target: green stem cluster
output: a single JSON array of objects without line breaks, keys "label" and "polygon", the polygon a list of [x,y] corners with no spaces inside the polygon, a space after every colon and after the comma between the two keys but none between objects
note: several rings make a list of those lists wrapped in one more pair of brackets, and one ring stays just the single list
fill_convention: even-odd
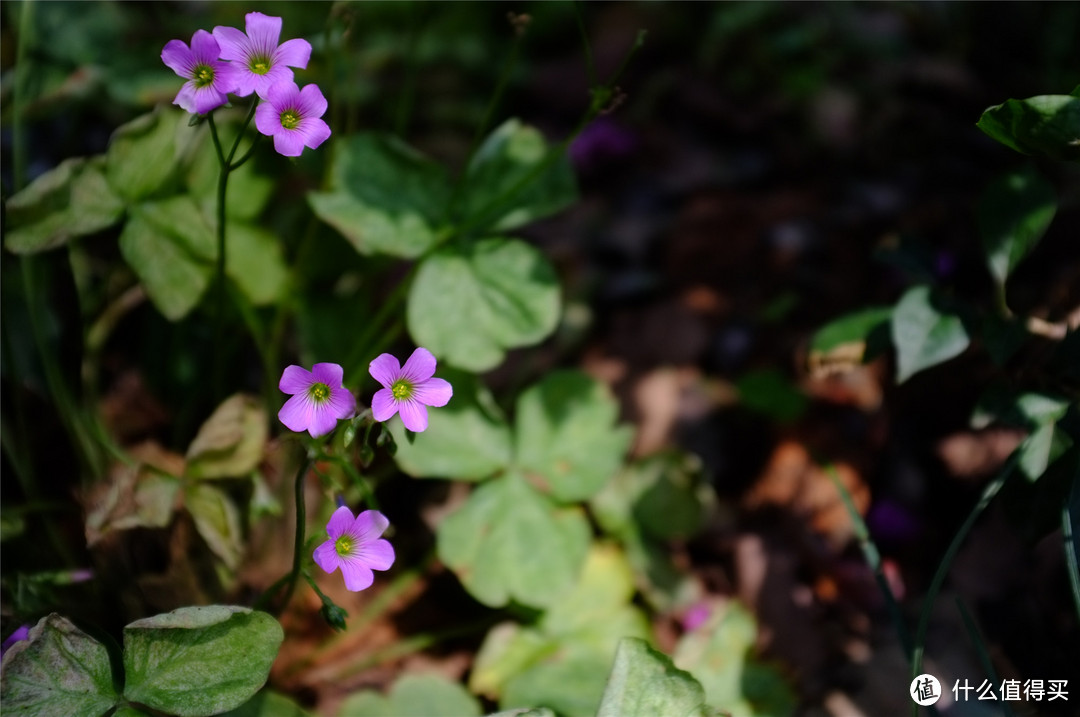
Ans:
[{"label": "green stem cluster", "polygon": [[223,334],[225,299],[227,291],[226,268],[226,199],[229,175],[245,163],[250,157],[261,135],[257,134],[247,151],[238,161],[233,161],[243,136],[253,117],[258,103],[257,99],[252,101],[249,111],[235,138],[227,155],[224,153],[213,111],[207,115],[211,135],[220,166],[216,197],[217,245],[217,256],[215,273],[216,293],[216,303],[214,315],[213,352],[213,384],[216,398],[222,397],[223,375],[223,359],[224,353],[221,349]]}]

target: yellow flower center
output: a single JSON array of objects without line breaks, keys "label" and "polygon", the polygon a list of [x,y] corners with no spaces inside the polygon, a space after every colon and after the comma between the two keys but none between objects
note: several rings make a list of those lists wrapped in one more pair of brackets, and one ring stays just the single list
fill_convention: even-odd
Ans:
[{"label": "yellow flower center", "polygon": [[269,58],[259,56],[251,59],[249,63],[249,68],[251,72],[260,75],[264,75],[270,70],[270,62]]},{"label": "yellow flower center", "polygon": [[309,390],[309,396],[318,402],[321,402],[327,400],[331,393],[329,387],[323,383],[314,383]]},{"label": "yellow flower center", "polygon": [[346,557],[351,553],[353,545],[351,539],[347,536],[340,536],[335,542],[335,550],[339,556]]},{"label": "yellow flower center", "polygon": [[211,85],[214,80],[214,69],[207,65],[203,65],[197,65],[193,75],[193,79],[196,87],[201,88]]},{"label": "yellow flower center", "polygon": [[281,125],[286,129],[292,130],[297,127],[301,119],[298,113],[294,110],[290,109],[281,113],[280,118]]},{"label": "yellow flower center", "polygon": [[403,400],[409,398],[412,392],[412,385],[408,382],[404,380],[398,380],[392,384],[391,389],[393,397],[398,400]]}]

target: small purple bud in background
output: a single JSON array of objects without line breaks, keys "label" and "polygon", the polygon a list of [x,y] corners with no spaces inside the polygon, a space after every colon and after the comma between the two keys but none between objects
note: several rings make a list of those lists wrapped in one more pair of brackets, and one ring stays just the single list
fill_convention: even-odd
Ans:
[{"label": "small purple bud in background", "polygon": [[0,646],[0,658],[13,645],[20,641],[28,639],[28,635],[30,627],[29,625],[22,625],[13,632]]},{"label": "small purple bud in background", "polygon": [[574,166],[580,171],[589,171],[608,161],[624,157],[635,150],[638,142],[635,134],[608,117],[601,117],[587,126],[570,145],[569,155]]}]

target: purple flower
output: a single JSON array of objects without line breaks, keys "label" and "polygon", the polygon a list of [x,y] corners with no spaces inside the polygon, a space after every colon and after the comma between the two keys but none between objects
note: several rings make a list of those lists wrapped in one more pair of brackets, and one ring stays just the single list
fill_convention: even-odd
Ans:
[{"label": "purple flower", "polygon": [[433,377],[436,366],[436,359],[426,348],[418,347],[402,367],[394,356],[386,353],[380,355],[370,363],[369,372],[384,388],[376,392],[371,403],[374,419],[381,422],[389,419],[396,413],[400,413],[402,421],[407,429],[416,432],[423,432],[428,427],[427,406],[441,407],[447,404],[453,393],[451,385],[445,380]]},{"label": "purple flower", "polygon": [[214,28],[213,35],[221,46],[221,58],[233,62],[238,71],[238,84],[234,92],[241,97],[255,92],[265,100],[267,91],[276,83],[293,80],[293,72],[288,67],[306,68],[311,55],[311,45],[303,39],[293,39],[278,45],[283,20],[279,17],[270,17],[258,12],[246,14],[246,35],[235,28],[220,26]]},{"label": "purple flower", "polygon": [[0,656],[7,652],[8,649],[18,642],[28,639],[30,626],[24,624],[18,628],[6,639],[0,645]]},{"label": "purple flower", "polygon": [[351,417],[355,411],[355,399],[349,391],[342,387],[343,371],[342,366],[332,363],[315,363],[310,372],[297,365],[288,366],[284,371],[279,383],[280,391],[292,395],[279,411],[278,417],[287,428],[297,432],[307,430],[312,437],[318,437],[334,430],[338,419]]},{"label": "purple flower", "polygon": [[190,48],[180,40],[172,40],[166,44],[161,54],[162,61],[180,76],[188,80],[172,102],[190,113],[204,114],[227,102],[227,93],[234,91],[239,81],[239,73],[236,67],[220,60],[219,44],[212,35],[204,30],[197,30],[193,35]]},{"label": "purple flower", "polygon": [[316,548],[313,555],[315,562],[329,574],[340,567],[346,588],[351,591],[362,591],[374,582],[373,570],[388,570],[394,562],[395,554],[392,546],[387,540],[379,538],[389,525],[388,519],[379,511],[369,510],[362,512],[354,519],[349,507],[341,506],[333,513],[327,525],[329,539]]},{"label": "purple flower", "polygon": [[327,110],[327,102],[316,84],[309,84],[301,90],[291,80],[274,84],[267,92],[266,101],[257,107],[255,117],[256,126],[262,134],[273,137],[275,150],[285,156],[299,156],[305,146],[315,149],[330,136],[331,130],[323,120],[319,119]]}]

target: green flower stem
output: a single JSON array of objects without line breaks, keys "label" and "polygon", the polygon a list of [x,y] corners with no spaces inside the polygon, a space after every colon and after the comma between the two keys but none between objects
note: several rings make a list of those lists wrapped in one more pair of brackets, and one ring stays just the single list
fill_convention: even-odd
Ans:
[{"label": "green flower stem", "polygon": [[[943,584],[950,567],[964,540],[978,518],[994,497],[1000,490],[1016,465],[1018,453],[1014,452],[998,474],[984,489],[979,499],[954,537],[940,563],[924,598],[917,628],[912,656],[912,678],[922,673],[922,663],[925,650],[925,640],[934,601]],[[919,711],[916,704],[914,714]]]},{"label": "green flower stem", "polygon": [[[977,626],[973,617],[962,600],[957,596],[955,601],[965,628],[976,652],[977,657],[984,672],[993,684],[999,684],[999,679],[984,640]],[[1003,701],[1002,708],[1006,717],[1016,717],[1008,703]]]},{"label": "green flower stem", "polygon": [[12,120],[12,160],[14,189],[17,193],[26,183],[27,149],[24,134],[24,106],[26,99],[28,77],[27,66],[30,46],[34,43],[34,29],[33,14],[36,4],[32,2],[23,2],[19,19],[18,41],[16,55],[16,70],[12,98],[14,110]]},{"label": "green flower stem", "polygon": [[415,589],[436,561],[435,551],[431,551],[415,566],[398,574],[385,588],[381,589],[358,615],[350,620],[350,633],[338,633],[328,638],[306,654],[304,658],[293,663],[285,674],[286,678],[302,671],[325,655],[332,652],[353,633],[372,623],[404,595]]},{"label": "green flower stem", "polygon": [[366,504],[370,505],[372,509],[378,510],[379,506],[371,486],[365,478],[363,478],[349,460],[339,455],[326,455],[322,457],[337,465],[346,473],[349,478],[362,492],[361,501]]},{"label": "green flower stem", "polygon": [[1071,592],[1077,616],[1080,617],[1080,567],[1078,567],[1078,552],[1077,541],[1080,537],[1075,529],[1078,521],[1077,509],[1080,504],[1080,474],[1073,479],[1069,496],[1067,496],[1062,508],[1062,531],[1066,568],[1069,579]]},{"label": "green flower stem", "polygon": [[223,319],[225,298],[226,235],[225,206],[229,172],[229,164],[223,154],[213,111],[207,115],[212,136],[219,160],[219,176],[217,190],[216,216],[217,222],[217,253],[215,275],[216,307],[214,313],[214,325],[212,351],[213,357],[212,385],[215,401],[221,397],[223,388],[224,352],[222,348]]},{"label": "green flower stem", "polygon": [[257,98],[251,104],[246,119],[239,129],[227,157],[224,153],[213,111],[207,114],[211,135],[219,162],[219,174],[217,190],[216,216],[217,224],[217,253],[215,274],[216,292],[216,303],[214,315],[212,385],[215,399],[220,398],[223,392],[225,350],[222,349],[226,287],[226,199],[229,174],[247,159],[258,142],[256,137],[244,158],[236,165],[231,164],[243,136],[255,113]]},{"label": "green flower stem", "polygon": [[238,169],[249,160],[252,155],[259,142],[263,137],[262,133],[258,133],[253,140],[251,145],[242,157],[234,162],[230,166],[230,171]]},{"label": "green flower stem", "polygon": [[[313,462],[313,457],[309,451],[302,462],[296,475],[294,492],[295,502],[295,517],[294,550],[293,563],[291,571],[278,580],[265,591],[255,603],[255,609],[264,610],[276,616],[282,613],[291,599],[301,572],[301,564],[305,537],[306,519],[306,508],[304,494],[304,480]],[[274,609],[268,609],[272,599],[284,585],[285,593],[283,598]]]},{"label": "green flower stem", "polygon": [[293,566],[285,590],[285,594],[280,606],[279,613],[285,609],[289,602],[295,589],[296,583],[299,577],[305,537],[306,519],[306,508],[304,490],[304,480],[313,460],[308,456],[302,464],[296,476],[294,490],[296,523],[294,534],[294,549]]},{"label": "green flower stem", "polygon": [[912,655],[912,641],[898,601],[884,573],[879,551],[871,538],[865,522],[856,507],[850,493],[842,483],[834,465],[830,463],[826,466],[826,470],[842,499],[854,527],[854,533],[866,561],[873,571],[875,580],[882,595],[906,657]]}]

